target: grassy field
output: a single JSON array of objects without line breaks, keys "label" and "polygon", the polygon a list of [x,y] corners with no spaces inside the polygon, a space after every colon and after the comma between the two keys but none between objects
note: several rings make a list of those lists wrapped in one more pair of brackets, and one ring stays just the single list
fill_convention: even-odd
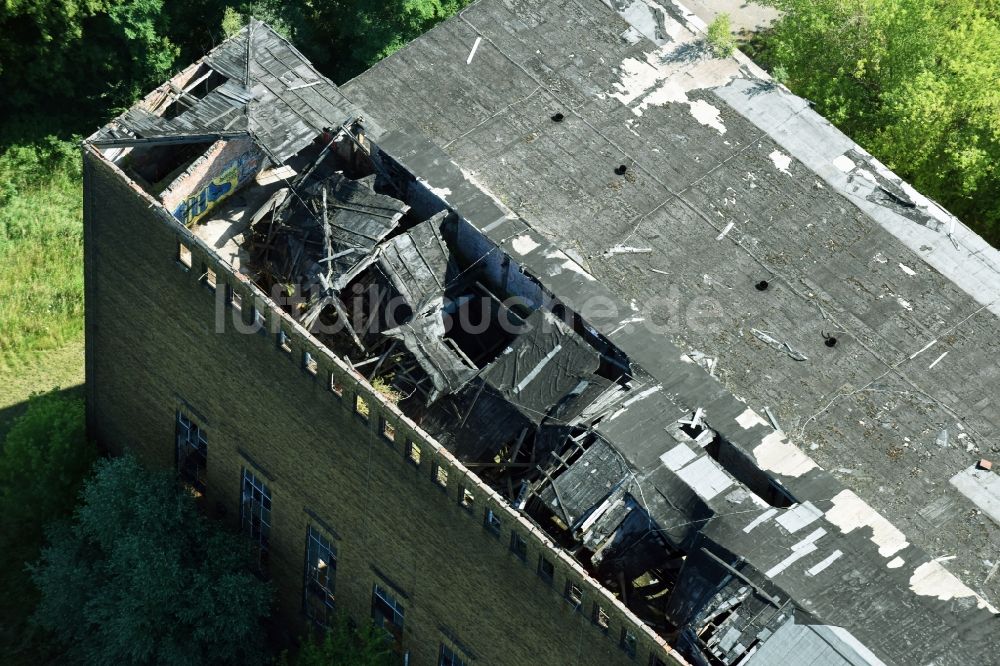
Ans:
[{"label": "grassy field", "polygon": [[79,151],[76,142],[49,139],[32,144],[8,146],[0,156],[0,268],[0,374],[0,411],[23,402],[30,393],[79,384],[83,379],[83,306],[82,193]]}]

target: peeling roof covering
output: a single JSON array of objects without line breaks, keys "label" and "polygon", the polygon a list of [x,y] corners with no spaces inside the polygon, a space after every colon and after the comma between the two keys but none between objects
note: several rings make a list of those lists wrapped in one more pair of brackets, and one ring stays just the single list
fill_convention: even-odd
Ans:
[{"label": "peeling roof covering", "polygon": [[335,173],[326,178],[312,184],[304,190],[310,196],[306,222],[318,225],[318,221],[323,219],[323,189],[326,188],[326,218],[331,229],[330,238],[333,250],[332,259],[338,279],[338,285],[342,288],[359,264],[368,260],[377,244],[388,236],[397,225],[409,207],[398,199],[378,193],[373,190],[373,177],[354,181],[341,174]]},{"label": "peeling roof covering", "polygon": [[450,283],[459,273],[457,263],[446,243],[442,230],[449,211],[441,211],[434,216],[386,243],[377,260],[380,269],[400,295],[415,309],[429,299],[443,295]]},{"label": "peeling roof covering", "polygon": [[[600,357],[565,326],[534,327],[473,378],[442,382],[449,394],[423,424],[464,459],[477,458],[542,423],[546,447],[568,434],[551,426],[584,414],[603,416],[588,449],[543,491],[550,501],[565,488],[572,523],[593,516],[584,539],[610,556],[645,560],[672,547],[691,549],[671,600],[673,620],[687,632],[748,585],[755,603],[765,599],[872,650],[861,663],[988,664],[996,618],[989,588],[974,590],[948,571],[941,543],[957,549],[954,565],[985,575],[1000,539],[993,523],[968,516],[968,503],[946,481],[988,445],[1000,421],[994,396],[995,297],[1000,265],[996,252],[894,176],[739,54],[733,60],[712,58],[691,15],[677,5],[613,3],[632,26],[598,1],[519,3],[482,0],[344,87],[392,131],[368,127],[378,149],[413,172],[480,236],[483,257],[503,252],[576,314],[590,333],[627,354],[631,390],[611,391],[596,373]],[[305,78],[283,77],[251,61],[274,98],[258,110],[278,135],[307,121],[289,93],[322,87]],[[706,326],[688,311],[668,317],[673,328],[656,335],[639,324],[694,296],[713,299],[721,312]],[[739,635],[720,634],[730,664],[745,630],[777,636],[778,626],[732,621]],[[438,256],[412,286],[429,292],[443,267]],[[412,339],[443,338],[434,320],[412,324]],[[794,504],[770,506],[762,496],[772,481]],[[771,648],[780,652],[802,639],[788,630]],[[639,534],[637,556],[614,549]],[[230,76],[239,57],[227,41]],[[355,110],[335,88],[328,98]],[[762,292],[751,287],[763,276],[773,285]],[[702,423],[709,438],[687,436]],[[711,375],[697,362],[711,353]],[[548,119],[557,109],[567,112],[560,123]],[[830,330],[841,342],[827,348]]]},{"label": "peeling roof covering", "polygon": [[470,381],[477,371],[474,367],[463,361],[462,357],[444,340],[445,329],[443,318],[443,296],[426,298],[422,303],[423,307],[415,310],[414,317],[403,325],[383,332],[384,335],[401,340],[431,381],[434,389],[428,392],[427,403],[432,403],[443,395],[456,392]]},{"label": "peeling roof covering", "polygon": [[[991,359],[1000,349],[995,335],[1000,259],[981,239],[901,181],[742,56],[719,62],[704,46],[696,20],[676,4],[664,4],[655,44],[599,1],[520,3],[515,11],[502,2],[482,0],[343,87],[345,94],[372,111],[393,132],[381,136],[380,147],[403,160],[462,213],[461,201],[477,201],[467,218],[662,384],[664,395],[686,414],[703,407],[708,425],[800,502],[810,501],[824,516],[793,534],[782,525],[808,520],[808,512],[766,506],[726,489],[704,502],[716,516],[735,512],[746,524],[704,520],[712,540],[735,554],[753,554],[755,577],[774,582],[828,624],[845,627],[887,663],[986,664],[989,627],[996,617],[983,606],[997,591],[982,585],[996,559],[1000,530],[985,517],[969,516],[970,504],[947,484],[949,478],[992,447],[1000,419]],[[665,327],[683,348],[628,321],[657,318],[657,309],[697,299],[717,304],[708,323],[694,310],[671,311]],[[658,490],[691,496],[692,486],[652,462],[647,478]],[[489,189],[524,221],[517,220],[463,192],[472,181]],[[656,450],[650,436],[610,439],[624,455]],[[603,295],[638,308],[609,314],[590,304]],[[714,379],[685,353],[695,348],[716,358]],[[754,327],[806,358],[800,361],[748,333]],[[447,157],[414,148],[418,132],[432,137]],[[787,432],[778,431],[733,393],[761,411],[766,404]],[[967,570],[975,592],[945,569]],[[467,64],[470,45],[479,37],[483,42]],[[762,278],[772,285],[763,293],[752,288]],[[615,2],[624,15],[637,3]],[[836,347],[824,346],[829,333],[839,338]],[[622,162],[629,168],[624,178],[613,171]],[[743,529],[760,516],[767,517],[749,532]],[[927,553],[956,558],[937,563]],[[642,252],[608,252],[619,245]]]},{"label": "peeling roof covering", "polygon": [[[347,101],[332,82],[318,73],[308,60],[286,40],[259,21],[252,20],[246,28],[214,49],[201,61],[228,79],[198,100],[188,93],[185,100],[194,105],[173,118],[164,118],[155,115],[140,105],[129,110],[94,138],[101,140],[140,137],[145,139],[206,135],[250,133],[276,164],[282,163],[312,141],[324,128],[337,127],[357,115],[357,109]],[[171,90],[170,95],[177,96],[178,92]]]},{"label": "peeling roof covering", "polygon": [[493,387],[497,393],[524,413],[531,421],[538,423],[567,395],[572,396],[583,391],[587,381],[599,367],[599,355],[563,323],[544,310],[535,310],[525,321],[525,328],[510,346],[481,373],[482,379]]}]

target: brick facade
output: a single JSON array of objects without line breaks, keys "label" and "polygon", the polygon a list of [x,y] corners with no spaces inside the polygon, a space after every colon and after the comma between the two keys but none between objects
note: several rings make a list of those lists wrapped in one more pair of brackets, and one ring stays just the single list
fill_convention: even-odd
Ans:
[{"label": "brick facade", "polygon": [[[90,147],[85,149],[85,250],[88,425],[93,436],[112,451],[131,450],[152,467],[175,467],[177,412],[203,428],[208,438],[206,510],[236,526],[240,520],[242,470],[248,469],[268,486],[271,496],[269,571],[274,582],[277,612],[294,634],[302,630],[307,531],[311,526],[336,549],[336,606],[359,620],[371,617],[374,585],[386,590],[404,609],[403,647],[412,665],[436,664],[441,643],[471,664],[621,664],[681,663],[672,651],[543,534],[371,388],[243,278],[237,276],[204,245]],[[253,321],[253,308],[264,314],[268,325],[260,332],[237,332]],[[636,637],[636,655],[631,658],[621,646],[626,630]],[[420,447],[420,464],[414,464],[406,454],[408,440]],[[552,563],[553,581],[538,574],[540,558]],[[486,527],[487,509],[500,519],[498,535]],[[191,250],[190,269],[179,260],[179,243]],[[367,419],[357,413],[355,398],[360,395],[370,409]],[[583,596],[579,606],[565,599],[570,585]],[[218,277],[214,290],[202,278],[209,267]],[[607,615],[607,630],[596,623],[596,605]],[[228,303],[230,289],[239,295],[240,310]],[[461,505],[466,490],[474,496],[471,508]],[[394,430],[394,442],[383,436],[385,422]],[[446,486],[437,483],[439,469],[447,474]],[[340,397],[330,388],[334,383],[344,388]]]}]

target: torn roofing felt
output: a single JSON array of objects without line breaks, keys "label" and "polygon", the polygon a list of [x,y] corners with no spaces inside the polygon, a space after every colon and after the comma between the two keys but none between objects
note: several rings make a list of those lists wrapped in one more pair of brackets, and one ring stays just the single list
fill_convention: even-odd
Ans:
[{"label": "torn roofing felt", "polygon": [[[599,355],[556,316],[544,310],[535,310],[525,319],[522,331],[506,349],[458,392],[450,396],[434,412],[432,429],[438,431],[459,456],[477,461],[488,453],[492,455],[512,439],[523,439],[526,432],[532,431],[558,411],[565,418],[580,412],[610,382],[595,374],[601,364]],[[448,416],[453,413],[458,415],[458,425]]]},{"label": "torn roofing felt", "polygon": [[275,163],[279,165],[297,153],[326,128],[339,126],[355,113],[353,106],[346,101],[334,84],[324,77],[287,41],[258,21],[253,20],[243,30],[217,47],[204,58],[203,63],[227,79],[200,98],[196,97],[193,88],[203,80],[197,79],[183,89],[172,86],[170,97],[188,108],[171,118],[159,116],[140,106],[132,108],[95,137],[96,142],[136,138],[150,139],[183,137],[191,135],[235,135],[249,133]]},{"label": "torn roofing felt", "polygon": [[427,392],[426,404],[431,404],[443,395],[455,392],[469,381],[476,373],[476,368],[461,355],[445,336],[443,314],[443,297],[429,297],[422,308],[416,309],[413,318],[401,326],[383,332],[383,335],[400,340],[432,382],[433,389]]},{"label": "torn roofing felt", "polygon": [[552,314],[543,310],[535,310],[525,321],[526,328],[506,350],[484,370],[481,377],[534,422],[538,423],[566,396],[585,387],[579,386],[598,370],[600,362],[597,352]]},{"label": "torn roofing felt", "polygon": [[451,281],[456,279],[459,272],[457,263],[445,239],[443,228],[449,215],[448,211],[441,211],[432,217],[385,243],[377,260],[379,268],[395,289],[414,310],[429,298],[444,294]]},{"label": "torn roofing felt", "polygon": [[[341,290],[356,273],[358,268],[368,263],[375,247],[396,228],[409,206],[395,198],[375,192],[373,188],[374,176],[355,181],[335,172],[327,178],[311,184],[304,188],[305,200],[299,210],[298,224],[302,228],[311,231],[317,240],[328,241],[331,253],[320,260],[323,265],[331,261],[334,275],[332,286]],[[329,238],[324,234],[324,222],[329,228]]]}]

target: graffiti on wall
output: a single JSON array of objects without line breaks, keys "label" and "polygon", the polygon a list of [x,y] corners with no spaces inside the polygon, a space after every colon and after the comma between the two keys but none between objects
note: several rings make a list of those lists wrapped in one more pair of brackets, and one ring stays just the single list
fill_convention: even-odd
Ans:
[{"label": "graffiti on wall", "polygon": [[181,202],[173,211],[173,215],[184,224],[189,226],[196,222],[215,206],[256,174],[260,167],[260,154],[254,151],[249,151],[244,153],[224,166],[219,175],[209,181],[199,190]]}]

